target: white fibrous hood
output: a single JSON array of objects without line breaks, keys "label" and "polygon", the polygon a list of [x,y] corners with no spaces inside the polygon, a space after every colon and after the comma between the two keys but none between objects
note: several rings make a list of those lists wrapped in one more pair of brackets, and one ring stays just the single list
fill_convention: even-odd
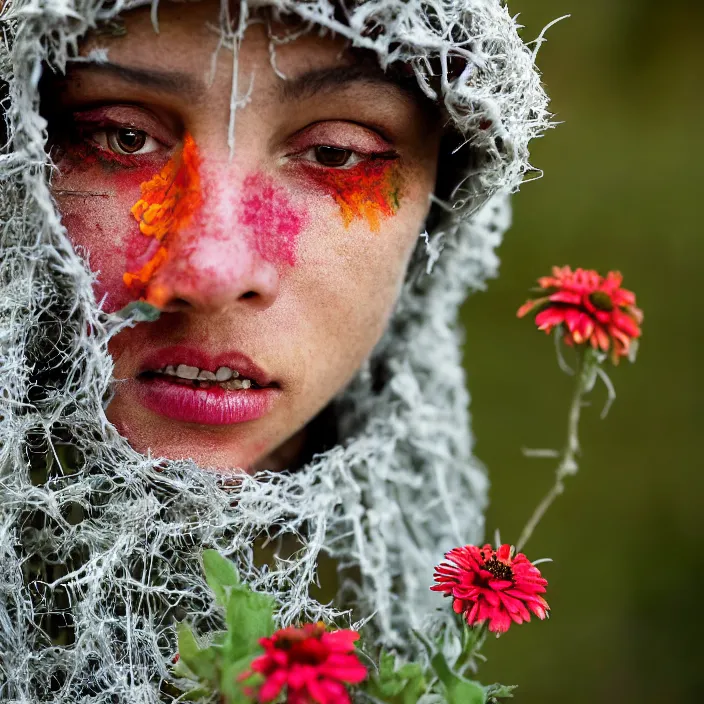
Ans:
[{"label": "white fibrous hood", "polygon": [[[110,394],[112,366],[106,343],[125,323],[102,312],[92,293],[93,276],[69,243],[49,190],[45,123],[39,113],[39,80],[43,70],[63,71],[86,31],[141,3],[93,0],[6,0],[1,16],[0,79],[8,88],[2,103],[9,141],[0,153],[0,700],[8,702],[157,702],[176,648],[175,623],[185,618],[203,632],[223,625],[201,572],[200,552],[214,547],[235,561],[246,583],[275,597],[280,625],[320,619],[343,626],[366,620],[370,637],[409,656],[411,628],[452,628],[452,612],[430,588],[434,566],[450,547],[482,540],[487,478],[473,454],[457,317],[463,299],[497,271],[494,251],[510,221],[507,197],[529,173],[528,142],[548,126],[547,101],[534,65],[534,53],[522,43],[514,20],[500,0],[407,0],[242,2],[236,27],[222,26],[224,44],[235,51],[248,15],[261,5],[298,15],[316,31],[330,31],[376,53],[382,66],[403,62],[410,66],[425,94],[442,105],[471,158],[448,201],[438,205],[431,231],[421,237],[387,334],[336,404],[341,442],[295,472],[261,473],[232,488],[187,461],[173,462],[137,454],[107,421],[103,407]],[[339,594],[334,603],[320,603],[311,593],[322,558],[338,566]],[[257,549],[271,537],[270,548]]]}]

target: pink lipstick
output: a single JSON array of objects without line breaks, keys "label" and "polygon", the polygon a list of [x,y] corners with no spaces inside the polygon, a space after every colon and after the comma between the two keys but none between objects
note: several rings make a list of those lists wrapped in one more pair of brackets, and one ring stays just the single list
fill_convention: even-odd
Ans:
[{"label": "pink lipstick", "polygon": [[193,348],[173,347],[161,350],[146,357],[136,378],[138,399],[148,409],[158,414],[181,422],[220,426],[256,420],[268,412],[282,392],[278,384],[270,379],[268,374],[243,353],[231,352],[213,357]]}]

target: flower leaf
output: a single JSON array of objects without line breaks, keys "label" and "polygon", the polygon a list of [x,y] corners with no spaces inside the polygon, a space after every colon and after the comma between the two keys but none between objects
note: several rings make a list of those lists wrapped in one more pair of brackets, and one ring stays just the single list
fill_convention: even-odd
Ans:
[{"label": "flower leaf", "polygon": [[215,550],[205,550],[203,553],[203,564],[207,583],[215,594],[218,603],[223,606],[227,606],[228,596],[232,589],[238,589],[243,590],[248,589],[241,584],[238,572],[233,562],[222,556]]},{"label": "flower leaf", "polygon": [[240,659],[229,664],[223,671],[221,679],[219,691],[224,696],[226,704],[249,704],[252,700],[251,694],[246,693],[246,688],[238,678],[247,670],[251,664],[252,657],[248,655]]},{"label": "flower leaf", "polygon": [[501,698],[513,698],[513,691],[518,687],[514,685],[502,685],[497,683],[487,687],[486,692],[489,702],[497,702]]},{"label": "flower leaf", "polygon": [[372,696],[382,700],[387,704],[416,704],[422,694],[426,691],[427,687],[422,667],[417,663],[406,663],[397,668],[395,655],[382,650],[378,674],[370,680],[367,689]]},{"label": "flower leaf", "polygon": [[205,701],[212,701],[214,694],[212,690],[208,687],[198,687],[178,696],[180,701],[194,701],[202,703]]},{"label": "flower leaf", "polygon": [[271,635],[274,631],[274,622],[273,617],[274,601],[270,596],[254,592],[247,588],[240,591],[231,592],[228,597],[226,606],[227,638],[224,645],[226,652],[226,659],[230,664],[244,657],[251,657],[258,651],[260,639]]},{"label": "flower leaf", "polygon": [[201,682],[216,685],[219,678],[218,669],[218,650],[214,647],[200,648],[190,627],[184,623],[178,623],[178,638],[179,662],[181,673],[188,676],[188,672],[183,672],[183,665]]},{"label": "flower leaf", "polygon": [[478,683],[472,681],[459,679],[447,689],[447,698],[448,704],[486,704],[487,700],[485,689]]},{"label": "flower leaf", "polygon": [[134,323],[145,322],[154,322],[159,319],[161,313],[160,309],[144,301],[132,301],[115,313],[116,315],[126,320],[129,319]]},{"label": "flower leaf", "polygon": [[451,669],[447,662],[443,653],[438,651],[433,656],[431,660],[431,666],[440,681],[444,687],[448,704],[486,704],[487,698],[485,690],[480,684],[466,679],[460,676]]},{"label": "flower leaf", "polygon": [[218,603],[225,607],[227,630],[222,641],[222,652],[225,669],[245,657],[251,659],[259,648],[259,640],[272,634],[274,630],[273,614],[274,602],[268,595],[256,593],[240,581],[238,572],[234,564],[215,550],[206,550],[203,554],[203,563],[207,582],[215,594]]}]

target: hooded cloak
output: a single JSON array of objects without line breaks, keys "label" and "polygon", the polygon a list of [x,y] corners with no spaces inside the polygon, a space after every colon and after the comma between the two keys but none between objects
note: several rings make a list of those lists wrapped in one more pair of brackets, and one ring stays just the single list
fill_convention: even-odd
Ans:
[{"label": "hooded cloak", "polygon": [[[0,79],[6,85],[2,101],[7,134],[0,156],[0,700],[18,702],[157,702],[175,650],[175,622],[185,618],[203,631],[223,626],[198,562],[201,549],[215,547],[235,561],[245,582],[276,598],[279,624],[322,619],[340,624],[369,619],[367,629],[378,642],[410,656],[410,628],[453,629],[450,611],[430,589],[433,567],[449,547],[481,541],[488,479],[473,454],[457,317],[460,303],[497,271],[496,248],[511,219],[506,199],[530,171],[527,143],[548,125],[547,103],[530,49],[520,40],[516,23],[500,0],[308,0],[242,1],[234,24],[223,5],[220,44],[235,56],[250,14],[266,4],[272,12],[294,13],[314,31],[332,32],[377,55],[382,68],[401,62],[412,69],[422,91],[443,108],[458,137],[455,154],[445,154],[439,169],[459,175],[422,232],[388,330],[347,389],[334,401],[337,443],[295,471],[246,476],[235,487],[185,461],[169,461],[136,453],[108,422],[104,410],[110,398],[112,363],[107,351],[108,339],[130,322],[102,312],[92,290],[94,277],[67,238],[50,191],[51,165],[46,152],[47,126],[40,113],[41,72],[62,72],[78,55],[78,41],[89,29],[110,26],[121,12],[148,3],[125,0],[6,0],[1,16]],[[338,567],[338,598],[327,604],[314,597],[319,562],[330,557]],[[153,0],[152,20],[158,27],[158,1]],[[258,549],[268,539],[281,549]],[[80,60],[101,60],[100,51]]]}]

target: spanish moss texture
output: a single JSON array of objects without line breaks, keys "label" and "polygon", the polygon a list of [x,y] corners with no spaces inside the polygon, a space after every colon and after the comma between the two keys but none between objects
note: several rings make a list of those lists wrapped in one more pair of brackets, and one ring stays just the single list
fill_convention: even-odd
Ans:
[{"label": "spanish moss texture", "polygon": [[[231,487],[187,462],[171,462],[135,453],[106,420],[104,406],[110,395],[112,364],[106,342],[126,323],[102,312],[92,295],[92,276],[67,239],[48,187],[51,166],[45,153],[46,125],[40,116],[38,85],[42,70],[63,71],[87,30],[141,3],[95,0],[6,0],[1,14],[0,77],[9,87],[3,110],[9,140],[0,153],[0,700],[25,703],[150,702],[170,700],[163,686],[175,648],[175,622],[186,618],[202,630],[223,626],[201,574],[200,550],[213,546],[236,561],[246,582],[276,597],[280,624],[320,618],[341,624],[369,619],[368,630],[379,641],[409,655],[409,629],[423,625],[441,629],[450,616],[430,589],[433,565],[447,548],[482,539],[487,479],[472,450],[457,312],[468,292],[481,288],[498,267],[494,251],[510,221],[507,198],[529,171],[527,144],[548,125],[547,103],[531,51],[522,42],[508,10],[497,0],[371,0],[361,3],[315,0],[242,3],[234,24],[223,7],[222,45],[236,53],[250,12],[268,4],[273,12],[295,12],[315,31],[333,32],[377,53],[381,64],[408,63],[426,94],[443,105],[456,128],[465,166],[426,236],[422,236],[388,332],[347,390],[337,401],[341,443],[296,472],[262,473]],[[323,554],[339,564],[339,595],[333,604],[318,602],[310,592]],[[233,100],[231,148],[237,101]],[[448,649],[456,645],[448,629]]]}]

